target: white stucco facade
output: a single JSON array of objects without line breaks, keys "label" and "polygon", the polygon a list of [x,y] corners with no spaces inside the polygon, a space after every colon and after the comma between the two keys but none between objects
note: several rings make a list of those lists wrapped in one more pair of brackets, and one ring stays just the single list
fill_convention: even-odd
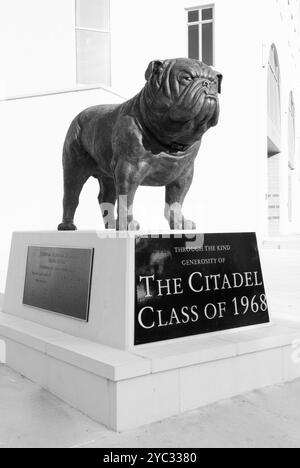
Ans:
[{"label": "white stucco facade", "polygon": [[[200,0],[110,0],[111,63],[111,87],[80,91],[76,82],[75,0],[0,0],[0,57],[4,72],[0,77],[1,169],[0,292],[4,287],[11,232],[15,230],[42,230],[55,229],[61,217],[62,184],[61,151],[66,130],[74,115],[84,108],[97,103],[120,102],[138,92],[144,84],[144,73],[149,61],[188,55],[187,9],[214,4],[214,32],[215,66],[224,76],[221,102],[221,116],[219,125],[206,134],[197,160],[194,182],[185,204],[185,213],[197,222],[199,232],[257,231],[261,238],[269,236],[268,191],[272,158],[268,158],[268,61],[272,45],[276,46],[280,66],[281,132],[281,147],[277,155],[278,179],[278,235],[300,233],[300,227],[300,72],[300,0],[233,0],[229,3],[219,0],[210,3]],[[167,227],[163,217],[164,189],[141,188],[136,196],[135,211],[143,229]],[[97,203],[98,187],[94,180],[88,183],[83,192],[75,223],[82,229],[102,229],[103,225]],[[295,167],[289,170],[288,111],[291,91],[295,102],[296,125]],[[292,179],[292,215],[289,216],[289,175]]]}]

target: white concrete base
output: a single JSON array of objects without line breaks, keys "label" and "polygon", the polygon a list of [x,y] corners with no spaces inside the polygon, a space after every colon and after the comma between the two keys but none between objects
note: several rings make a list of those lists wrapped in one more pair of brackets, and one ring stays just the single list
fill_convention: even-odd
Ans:
[{"label": "white concrete base", "polygon": [[300,353],[298,349],[300,341],[300,324],[291,322],[279,322],[267,328],[239,331],[220,336],[199,336],[183,342],[167,343],[128,352],[112,348],[84,339],[72,336],[15,316],[0,313],[0,336],[6,343],[7,365],[97,421],[117,431],[122,431],[157,421],[256,389],[300,378]]},{"label": "white concrete base", "polygon": [[[135,236],[128,233],[119,233],[114,231],[100,232],[93,231],[89,232],[77,231],[79,232],[21,232],[13,233],[3,310],[7,313],[65,333],[80,338],[93,341],[106,346],[127,350],[133,347],[134,301],[134,246]],[[94,249],[94,260],[91,289],[89,319],[87,323],[64,316],[60,314],[56,314],[24,305],[23,299],[27,260],[28,246]]]}]

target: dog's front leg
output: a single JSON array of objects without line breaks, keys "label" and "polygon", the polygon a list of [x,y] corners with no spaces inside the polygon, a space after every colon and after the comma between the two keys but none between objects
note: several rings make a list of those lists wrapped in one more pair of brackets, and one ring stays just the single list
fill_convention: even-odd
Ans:
[{"label": "dog's front leg", "polygon": [[185,218],[182,212],[182,207],[183,203],[192,183],[194,172],[194,165],[192,165],[186,173],[182,174],[180,178],[174,181],[166,187],[166,195],[165,216],[169,223],[171,230],[192,230],[196,229],[196,224],[192,221]]},{"label": "dog's front leg", "polygon": [[127,161],[119,161],[115,171],[115,177],[117,192],[117,202],[118,206],[117,213],[117,230],[129,230],[134,231],[140,229],[139,223],[134,219],[133,212],[133,206],[135,194],[145,175],[143,168],[136,164],[131,163]]}]

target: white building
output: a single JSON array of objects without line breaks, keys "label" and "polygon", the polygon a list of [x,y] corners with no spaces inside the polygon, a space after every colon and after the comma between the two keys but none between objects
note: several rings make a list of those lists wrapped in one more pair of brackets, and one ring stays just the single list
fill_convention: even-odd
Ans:
[{"label": "white building", "polygon": [[[300,108],[300,0],[233,0],[229,3],[221,0],[210,3],[199,0],[0,0],[0,53],[2,74],[0,78],[1,162],[1,177],[0,292],[4,287],[11,232],[15,230],[54,230],[61,218],[62,183],[61,152],[66,130],[75,114],[84,108],[98,103],[121,102],[137,93],[144,84],[144,72],[150,60],[184,56],[198,57],[213,64],[224,76],[220,124],[206,135],[197,162],[194,183],[186,201],[185,213],[197,222],[199,232],[256,231],[262,237],[300,233],[300,126],[298,122]],[[135,205],[136,216],[144,229],[168,226],[163,218],[164,189],[140,188]],[[103,229],[102,221],[97,203],[98,187],[96,181],[91,181],[84,189],[76,220],[80,229]]]}]

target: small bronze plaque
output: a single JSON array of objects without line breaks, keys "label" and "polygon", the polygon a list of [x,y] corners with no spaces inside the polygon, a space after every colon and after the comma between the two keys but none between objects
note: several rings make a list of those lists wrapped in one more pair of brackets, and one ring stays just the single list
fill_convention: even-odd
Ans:
[{"label": "small bronze plaque", "polygon": [[188,236],[170,236],[155,238],[148,236],[136,237],[135,260],[136,279],[135,336],[135,345],[145,344],[243,327],[269,323],[268,308],[256,237],[254,233],[237,233],[235,234],[211,234]]},{"label": "small bronze plaque", "polygon": [[88,249],[63,248],[51,247],[42,247],[30,246],[28,249],[26,273],[23,301],[24,305],[30,306],[70,317],[84,321],[88,321],[91,283],[94,249]]}]

